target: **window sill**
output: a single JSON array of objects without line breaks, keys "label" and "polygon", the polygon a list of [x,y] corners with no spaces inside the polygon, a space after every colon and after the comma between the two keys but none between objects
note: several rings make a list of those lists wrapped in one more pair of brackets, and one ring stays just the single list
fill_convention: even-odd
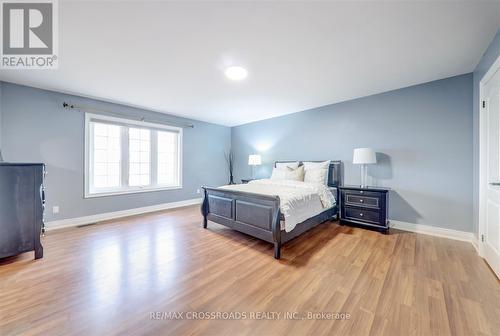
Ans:
[{"label": "window sill", "polygon": [[182,189],[182,185],[180,186],[165,187],[151,188],[136,189],[130,190],[125,190],[106,192],[102,192],[92,193],[86,192],[84,196],[85,199],[92,198],[106,197],[111,196],[115,196],[131,194],[144,193],[162,191],[173,190]]}]

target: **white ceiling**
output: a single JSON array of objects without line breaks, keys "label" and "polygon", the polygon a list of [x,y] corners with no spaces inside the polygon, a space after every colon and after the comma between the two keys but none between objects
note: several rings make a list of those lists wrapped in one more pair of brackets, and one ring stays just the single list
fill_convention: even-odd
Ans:
[{"label": "white ceiling", "polygon": [[[60,0],[60,61],[58,70],[0,70],[1,80],[107,100],[230,126],[241,124],[456,75],[471,72],[500,26],[500,2],[333,2],[217,2],[73,1]],[[223,70],[229,65],[240,65],[248,68],[249,76],[244,82],[231,82],[224,77]]]}]

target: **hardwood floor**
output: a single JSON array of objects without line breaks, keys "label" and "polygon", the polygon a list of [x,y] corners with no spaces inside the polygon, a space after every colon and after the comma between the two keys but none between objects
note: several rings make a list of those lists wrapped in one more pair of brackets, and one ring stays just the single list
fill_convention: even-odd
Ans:
[{"label": "hardwood floor", "polygon": [[[272,245],[209,222],[208,231],[201,227],[202,219],[198,207],[190,207],[113,221],[96,225],[50,232],[43,239],[45,258],[34,262],[32,253],[0,261],[0,335],[126,335],[164,334],[173,335],[199,334],[208,335],[306,335],[500,335],[500,286],[497,279],[468,243],[399,231],[386,235],[362,229],[340,226],[334,222],[325,223],[285,245],[280,262],[273,258]],[[187,319],[186,312],[230,312],[237,313],[280,312],[280,319],[202,320]],[[322,319],[284,319],[284,312],[341,312],[350,314],[349,319],[340,320]],[[150,316],[152,312],[185,312],[183,320],[165,319],[167,314]]]}]

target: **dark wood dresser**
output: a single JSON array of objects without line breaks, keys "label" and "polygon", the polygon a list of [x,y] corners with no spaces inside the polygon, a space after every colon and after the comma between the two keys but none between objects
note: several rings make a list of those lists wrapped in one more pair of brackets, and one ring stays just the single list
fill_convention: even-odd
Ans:
[{"label": "dark wood dresser", "polygon": [[389,228],[388,213],[388,197],[390,189],[386,188],[351,186],[340,186],[340,219],[341,223],[354,224],[372,227],[386,234]]},{"label": "dark wood dresser", "polygon": [[38,163],[0,163],[0,258],[11,256],[26,252],[35,251],[35,259],[43,258],[43,248],[40,241],[40,235],[44,226],[43,219],[45,196],[43,184],[45,172],[45,168],[44,164]]}]

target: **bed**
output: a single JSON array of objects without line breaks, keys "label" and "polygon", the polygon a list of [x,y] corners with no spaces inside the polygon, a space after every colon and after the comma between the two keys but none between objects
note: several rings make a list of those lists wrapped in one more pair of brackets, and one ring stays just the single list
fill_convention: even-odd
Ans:
[{"label": "bed", "polygon": [[[326,186],[332,194],[335,201],[329,207],[321,209],[318,213],[311,217],[303,218],[308,205],[303,205],[299,214],[293,218],[296,222],[297,218],[305,220],[287,226],[287,222],[283,212],[287,215],[288,209],[282,207],[279,196],[260,192],[270,188],[282,188],[288,190],[287,188],[300,188],[296,185],[289,185],[285,183],[281,186],[272,185],[272,182],[258,181],[253,181],[247,185],[226,186],[215,188],[203,186],[204,198],[201,208],[203,218],[203,227],[207,228],[208,221],[214,222],[274,244],[274,258],[281,259],[281,245],[322,223],[338,216],[338,207],[339,193],[337,187],[342,185],[342,161],[330,161]],[[308,190],[303,193],[310,200],[316,199],[313,191]],[[285,163],[294,161],[276,161],[274,166]],[[270,183],[272,186],[263,186],[258,184]],[[322,162],[320,161],[306,161],[310,162]],[[300,166],[303,163],[299,161]]]}]

